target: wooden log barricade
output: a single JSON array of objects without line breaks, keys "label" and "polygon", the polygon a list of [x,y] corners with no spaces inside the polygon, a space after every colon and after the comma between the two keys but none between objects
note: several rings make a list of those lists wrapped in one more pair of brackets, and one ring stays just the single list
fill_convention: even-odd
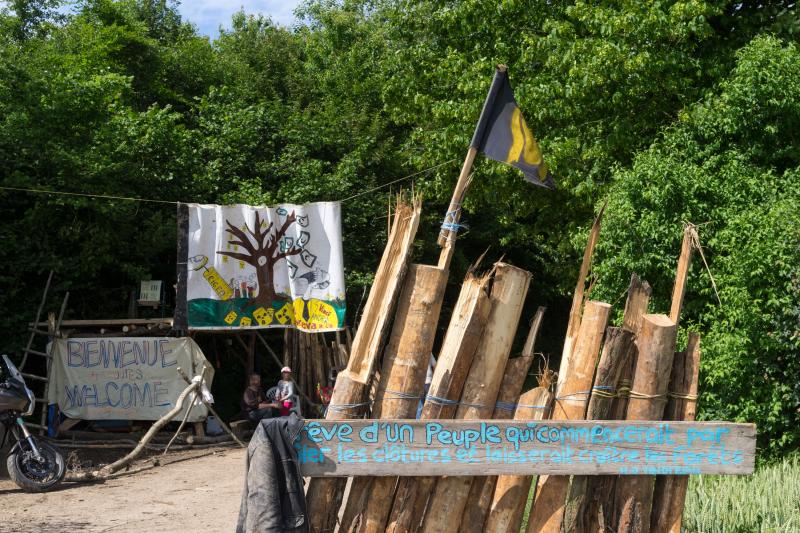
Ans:
[{"label": "wooden log barricade", "polygon": [[[454,416],[462,390],[486,325],[492,305],[489,295],[489,287],[494,278],[494,271],[479,277],[471,271],[467,274],[457,301],[441,348],[428,393],[421,415],[421,420],[449,419]],[[387,523],[386,531],[399,532],[415,531],[436,479],[432,477],[407,477],[399,479],[393,502],[389,498],[379,510],[377,504],[369,506],[365,520],[374,522],[379,530],[382,521]]]},{"label": "wooden log barricade", "polygon": [[[626,420],[631,421],[661,420],[667,398],[669,379],[673,362],[676,339],[676,328],[674,323],[667,315],[649,314],[644,316],[639,336],[639,352],[630,394]],[[619,478],[616,488],[616,510],[618,518],[616,530],[620,532],[649,532],[653,492],[653,475],[632,475]]]},{"label": "wooden log barricade", "polygon": [[[497,263],[495,267],[495,279],[491,292],[492,309],[466,382],[455,417],[464,420],[489,418],[493,412],[506,363],[508,359],[531,277],[529,272],[504,263]],[[423,523],[423,532],[457,532],[473,479],[466,477],[445,477],[438,481],[430,499]]]},{"label": "wooden log barricade", "polygon": [[[468,272],[445,335],[429,391],[423,396],[423,383],[433,344],[452,252],[452,239],[448,239],[438,267],[417,265],[406,268],[420,213],[418,201],[412,206],[399,204],[380,266],[352,347],[347,369],[339,374],[326,420],[307,420],[297,445],[302,474],[313,478],[307,494],[311,532],[335,530],[346,476],[356,476],[338,530],[363,533],[465,533],[518,531],[532,484],[535,494],[526,532],[599,531],[679,533],[689,473],[737,474],[753,472],[755,451],[755,427],[750,424],[694,422],[699,362],[699,337],[692,335],[686,352],[675,355],[676,326],[682,306],[695,230],[687,226],[677,272],[670,316],[647,314],[651,288],[633,274],[621,326],[607,328],[611,305],[584,299],[593,251],[599,237],[602,208],[592,227],[575,289],[555,392],[546,378],[539,387],[520,396],[533,356],[533,347],[544,309],[539,309],[520,358],[509,357],[531,276],[527,271],[499,262],[485,275]],[[296,364],[307,379],[319,381],[343,359],[341,340],[327,347],[323,337],[288,338],[284,362]],[[304,345],[322,364],[304,367],[296,352]],[[374,368],[391,322],[393,329],[383,354],[380,371]],[[425,399],[420,420],[412,420],[421,399]],[[373,419],[362,419],[371,404]]]},{"label": "wooden log barricade", "polygon": [[[602,302],[589,301],[586,305],[570,363],[566,371],[568,375],[560,381],[557,389],[553,414],[553,420],[580,420],[584,418],[605,328],[608,322],[611,305]],[[528,533],[541,532],[560,533],[569,482],[569,478],[560,476],[541,476],[538,481],[535,498],[527,528]]]}]

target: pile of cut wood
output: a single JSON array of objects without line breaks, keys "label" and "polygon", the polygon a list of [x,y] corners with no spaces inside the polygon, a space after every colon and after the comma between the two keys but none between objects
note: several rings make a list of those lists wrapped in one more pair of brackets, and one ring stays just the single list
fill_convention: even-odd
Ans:
[{"label": "pile of cut wood", "polygon": [[[481,272],[478,261],[465,277],[441,346],[429,391],[423,390],[446,285],[454,235],[447,236],[439,265],[408,264],[420,215],[420,202],[415,198],[409,203],[399,199],[386,248],[354,339],[347,368],[338,375],[327,419],[368,418],[399,419],[416,417],[420,399],[424,399],[422,419],[559,419],[693,420],[699,361],[699,337],[690,335],[687,351],[675,354],[676,333],[691,247],[686,244],[681,254],[670,316],[648,313],[650,286],[633,274],[621,327],[609,327],[611,304],[585,299],[585,286],[600,228],[602,210],[593,226],[576,287],[557,380],[544,368],[536,388],[522,392],[534,358],[534,346],[545,308],[537,309],[520,356],[510,357],[532,274],[502,261]],[[307,494],[311,531],[404,532],[519,531],[532,487],[535,491],[526,531],[679,531],[687,478],[679,476],[648,476],[544,476],[507,475],[496,477],[354,477],[345,502],[345,478],[313,478]]]}]

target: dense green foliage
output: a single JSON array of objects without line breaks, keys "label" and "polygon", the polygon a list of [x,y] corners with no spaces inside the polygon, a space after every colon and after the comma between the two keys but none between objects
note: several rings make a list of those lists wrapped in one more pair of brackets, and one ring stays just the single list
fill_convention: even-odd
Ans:
[{"label": "dense green foliage", "polygon": [[[454,289],[465,268],[485,247],[534,272],[531,303],[550,306],[544,350],[555,354],[589,221],[601,202],[609,198],[592,295],[618,305],[632,270],[649,280],[655,288],[654,311],[667,311],[683,220],[697,223],[722,304],[718,304],[702,259],[694,260],[682,326],[704,332],[702,416],[759,422],[761,444],[772,454],[800,445],[800,272],[799,207],[800,52],[795,48],[800,29],[794,0],[763,2],[712,0],[655,1],[465,0],[310,0],[298,11],[302,24],[284,29],[261,17],[236,14],[231,28],[212,41],[198,34],[167,0],[85,0],[66,16],[56,0],[13,0],[0,17],[0,185],[176,201],[262,203],[346,199],[343,212],[350,308],[355,310],[381,253],[389,192],[412,181],[372,191],[376,187],[441,164],[413,180],[426,199],[418,256],[426,261],[436,257],[435,236],[496,62],[507,63],[518,101],[541,142],[560,189],[553,194],[531,187],[511,168],[479,158],[464,210],[470,228],[458,245],[451,278]],[[0,191],[0,332],[2,349],[18,348],[24,323],[32,317],[47,271],[55,269],[59,291],[71,290],[70,318],[124,314],[130,289],[143,278],[175,280],[174,205]]]}]

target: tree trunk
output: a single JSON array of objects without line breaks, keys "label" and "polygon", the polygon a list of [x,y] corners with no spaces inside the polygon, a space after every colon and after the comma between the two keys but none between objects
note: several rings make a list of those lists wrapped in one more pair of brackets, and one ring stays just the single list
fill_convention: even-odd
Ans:
[{"label": "tree trunk", "polygon": [[267,306],[277,299],[277,295],[274,289],[273,280],[273,270],[275,263],[271,259],[267,259],[267,261],[264,265],[256,266],[258,289],[256,297],[252,299],[253,304]]}]

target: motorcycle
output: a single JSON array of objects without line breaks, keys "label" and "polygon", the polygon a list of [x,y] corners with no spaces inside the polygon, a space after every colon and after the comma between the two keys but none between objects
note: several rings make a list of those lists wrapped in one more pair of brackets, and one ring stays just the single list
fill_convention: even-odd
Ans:
[{"label": "motorcycle", "polygon": [[7,468],[11,479],[25,492],[43,492],[52,488],[62,480],[66,471],[65,461],[62,455],[57,449],[45,442],[39,441],[33,437],[21,417],[29,416],[33,413],[35,402],[33,393],[26,385],[23,377],[16,367],[6,355],[1,355],[0,360],[0,423],[5,429],[0,444],[0,450],[4,447],[9,434],[16,440],[7,457]]}]

